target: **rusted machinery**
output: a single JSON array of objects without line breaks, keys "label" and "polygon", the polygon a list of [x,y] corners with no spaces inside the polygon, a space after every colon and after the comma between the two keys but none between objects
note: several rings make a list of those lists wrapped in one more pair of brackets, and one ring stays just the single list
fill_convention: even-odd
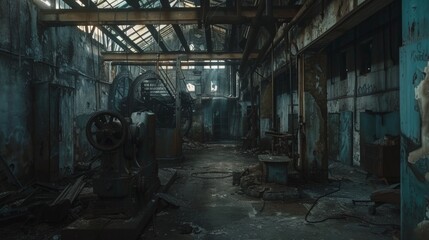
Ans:
[{"label": "rusted machinery", "polygon": [[118,113],[110,111],[102,111],[94,113],[87,122],[86,133],[89,143],[95,148],[101,152],[100,168],[93,178],[93,192],[98,196],[90,205],[86,215],[63,230],[61,239],[135,239],[152,215],[156,205],[150,199],[160,186],[158,175],[158,167],[155,155],[155,114],[147,112],[134,112],[128,117],[124,117]]},{"label": "rusted machinery", "polygon": [[[130,116],[131,113],[138,111],[149,111],[155,113],[157,117],[156,124],[157,128],[174,128],[176,124],[175,120],[176,112],[176,89],[168,79],[163,78],[153,71],[147,71],[141,74],[132,81],[130,73],[126,71],[122,71],[115,78],[112,84],[109,96],[109,109],[116,112],[120,113],[124,116]],[[192,125],[193,99],[189,93],[185,91],[180,91],[181,106],[180,108],[181,126],[180,126],[182,135],[187,135]]]},{"label": "rusted machinery", "polygon": [[101,161],[101,169],[93,179],[94,192],[100,197],[105,198],[113,197],[117,198],[130,196],[133,193],[144,193],[150,185],[156,183],[157,177],[157,166],[155,157],[154,144],[155,137],[154,128],[155,114],[146,112],[136,112],[131,114],[131,118],[124,118],[120,114],[109,111],[102,111],[94,114],[89,120],[86,127],[86,133],[88,140],[92,146],[102,152]]},{"label": "rusted machinery", "polygon": [[113,81],[109,96],[109,106],[111,110],[120,113],[125,116],[131,116],[131,113],[138,111],[149,111],[156,114],[156,136],[158,142],[156,152],[158,160],[168,160],[176,161],[182,159],[182,137],[187,135],[192,125],[193,99],[189,93],[185,91],[181,91],[177,92],[177,87],[185,84],[180,80],[174,84],[171,82],[166,74],[162,77],[153,71],[147,71],[141,74],[132,81],[129,71],[121,71]]}]

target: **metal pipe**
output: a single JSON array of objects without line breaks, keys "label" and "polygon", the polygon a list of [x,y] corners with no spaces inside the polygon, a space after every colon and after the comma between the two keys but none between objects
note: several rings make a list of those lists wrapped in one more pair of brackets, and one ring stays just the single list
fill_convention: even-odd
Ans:
[{"label": "metal pipe", "polygon": [[288,33],[295,24],[300,21],[302,17],[306,14],[309,9],[311,5],[313,5],[316,0],[307,0],[294,17],[287,25],[283,25],[279,30],[280,31],[276,32],[281,34],[276,34],[275,38],[274,36],[274,41],[271,48],[270,48],[264,53],[264,57],[262,59],[265,57],[268,52],[272,51],[279,45],[282,40],[284,40],[284,36]]},{"label": "metal pipe", "polygon": [[272,16],[273,14],[273,7],[272,0],[266,0],[265,3],[265,15],[268,16]]},{"label": "metal pipe", "polygon": [[275,92],[276,86],[274,78],[274,56],[272,51],[271,58],[271,84],[272,100],[271,98],[272,104],[272,129],[274,129],[275,131],[279,130],[277,129],[277,125],[276,106],[277,108],[276,99],[276,90]]},{"label": "metal pipe", "polygon": [[353,114],[354,116],[354,130],[358,132],[360,131],[356,128],[357,126],[357,97],[358,91],[357,93],[358,83],[358,75],[357,70],[358,72],[357,65],[357,42],[356,44],[357,36],[357,31],[355,27],[354,30],[354,61],[355,69],[354,93],[353,99],[354,109],[353,108],[354,112]]},{"label": "metal pipe", "polygon": [[298,72],[298,85],[299,89],[298,93],[299,119],[300,128],[299,135],[299,145],[298,143],[299,150],[300,166],[302,171],[304,175],[304,177],[306,177],[308,164],[305,160],[306,141],[305,138],[305,111],[304,84],[304,77],[305,71],[304,67],[305,62],[304,59],[305,55],[303,54],[299,56],[297,56]]},{"label": "metal pipe", "polygon": [[293,119],[294,109],[293,91],[292,66],[292,62],[293,64],[291,50],[292,47],[289,33],[288,32],[287,38],[287,42],[285,42],[285,49],[289,49],[289,85],[290,91],[289,89],[290,101],[290,112],[291,116],[290,129],[292,129],[292,158],[293,166],[296,171],[300,172],[301,170],[299,166],[299,159],[294,152],[295,152],[295,146],[297,145],[297,141],[296,141],[298,136],[295,134],[294,117]]},{"label": "metal pipe", "polygon": [[176,66],[176,83],[175,81],[176,87],[176,130],[177,128],[180,132],[181,126],[181,115],[180,117],[181,111],[181,105],[180,92],[181,90],[179,73],[181,69],[180,62],[180,57],[181,56],[177,57]]},{"label": "metal pipe", "polygon": [[260,20],[262,16],[265,6],[263,3],[264,0],[262,0],[259,4],[256,15],[252,22],[249,32],[242,58],[241,63],[240,69],[240,73],[244,74],[248,64],[247,63],[250,54],[254,48],[257,42],[257,36],[259,32],[259,28],[260,28],[258,23]]}]

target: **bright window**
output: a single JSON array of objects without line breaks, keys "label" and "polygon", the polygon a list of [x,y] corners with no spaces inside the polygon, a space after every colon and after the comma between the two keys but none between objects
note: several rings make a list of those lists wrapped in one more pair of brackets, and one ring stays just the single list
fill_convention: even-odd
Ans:
[{"label": "bright window", "polygon": [[191,92],[195,92],[195,85],[190,83],[187,83],[186,86],[188,91]]}]

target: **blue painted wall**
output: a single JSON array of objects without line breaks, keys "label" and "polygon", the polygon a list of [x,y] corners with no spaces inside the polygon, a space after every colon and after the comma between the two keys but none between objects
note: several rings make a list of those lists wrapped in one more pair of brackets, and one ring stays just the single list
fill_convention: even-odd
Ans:
[{"label": "blue painted wall", "polygon": [[353,112],[350,111],[340,112],[339,136],[339,160],[345,164],[351,166],[353,163],[352,159],[353,143]]},{"label": "blue painted wall", "polygon": [[364,112],[360,113],[360,139],[365,143],[372,143],[377,140],[386,136],[386,135],[395,136],[400,136],[400,122],[399,124],[400,115],[398,111],[392,112]]},{"label": "blue painted wall", "polygon": [[415,87],[426,77],[423,72],[429,61],[429,1],[423,0],[402,0],[402,28],[403,46],[400,53],[400,91],[401,141],[401,195],[402,199],[401,210],[401,228],[402,239],[418,239],[415,232],[418,223],[422,222],[425,216],[427,201],[425,198],[429,196],[429,183],[424,176],[429,170],[427,166],[429,162],[428,158],[419,159],[415,165],[408,162],[408,154],[421,146],[421,140],[420,133],[421,129],[420,110],[415,95]]},{"label": "blue painted wall", "polygon": [[69,175],[77,162],[89,160],[93,155],[93,147],[89,145],[83,131],[88,115],[98,109],[105,109],[107,105],[108,83],[103,81],[103,71],[99,56],[99,45],[76,27],[47,28],[38,24],[38,9],[33,1],[21,0],[3,1],[0,9],[0,153],[11,170],[24,184],[35,179],[45,181],[52,180]]}]

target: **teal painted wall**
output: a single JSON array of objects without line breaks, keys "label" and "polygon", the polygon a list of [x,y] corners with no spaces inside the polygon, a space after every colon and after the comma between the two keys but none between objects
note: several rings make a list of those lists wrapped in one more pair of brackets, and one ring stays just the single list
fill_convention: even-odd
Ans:
[{"label": "teal painted wall", "polygon": [[425,0],[402,0],[402,30],[403,46],[400,52],[400,107],[401,129],[401,195],[402,199],[401,208],[401,229],[402,239],[428,239],[429,235],[422,238],[418,237],[415,233],[418,224],[425,220],[426,208],[429,195],[429,182],[425,179],[425,175],[429,172],[429,157],[421,156],[415,164],[408,161],[409,154],[422,146],[421,135],[421,112],[418,101],[416,99],[416,88],[424,79],[427,74],[429,77],[429,72],[425,73],[425,69],[428,65],[429,59],[429,1]]}]

